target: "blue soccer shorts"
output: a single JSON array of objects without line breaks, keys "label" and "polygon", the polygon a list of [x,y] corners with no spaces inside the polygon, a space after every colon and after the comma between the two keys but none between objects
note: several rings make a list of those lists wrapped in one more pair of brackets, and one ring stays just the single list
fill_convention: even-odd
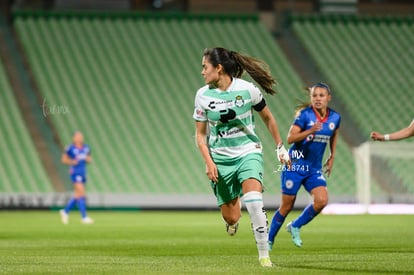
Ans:
[{"label": "blue soccer shorts", "polygon": [[297,195],[298,192],[301,186],[303,185],[307,192],[311,192],[314,188],[322,186],[326,187],[327,185],[325,177],[321,171],[310,171],[305,173],[294,171],[283,171],[281,174],[281,185],[282,193],[286,195]]},{"label": "blue soccer shorts", "polygon": [[70,176],[72,183],[84,183],[85,185],[86,181],[86,176],[81,174],[78,174],[74,173],[76,174],[71,174]]}]

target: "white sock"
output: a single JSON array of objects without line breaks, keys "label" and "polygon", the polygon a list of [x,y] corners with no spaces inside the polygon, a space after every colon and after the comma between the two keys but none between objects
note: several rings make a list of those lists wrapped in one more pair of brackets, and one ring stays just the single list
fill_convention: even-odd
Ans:
[{"label": "white sock", "polygon": [[243,195],[244,202],[251,219],[252,227],[258,250],[259,255],[259,259],[265,257],[269,257],[268,246],[268,234],[267,219],[265,211],[263,208],[263,196],[261,192],[252,191]]}]

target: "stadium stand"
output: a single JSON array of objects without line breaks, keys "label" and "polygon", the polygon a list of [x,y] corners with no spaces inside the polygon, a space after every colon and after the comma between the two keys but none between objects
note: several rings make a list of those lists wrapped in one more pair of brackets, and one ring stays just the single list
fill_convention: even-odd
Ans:
[{"label": "stadium stand", "polygon": [[[413,95],[414,79],[412,75],[414,65],[412,61],[414,36],[414,22],[412,18],[377,17],[355,17],[333,16],[328,17],[298,16],[293,18],[293,28],[299,39],[304,45],[322,72],[333,85],[341,101],[345,103],[350,118],[354,120],[362,133],[368,140],[370,131],[390,132],[407,126],[413,120]],[[401,184],[403,192],[412,192],[414,188],[410,168],[412,164],[410,160],[399,159],[398,161],[384,160],[389,164],[389,169],[384,165],[379,169],[395,175],[392,189],[396,190],[395,184]]]},{"label": "stadium stand", "polygon": [[[52,120],[64,144],[69,143],[72,131],[79,128],[85,132],[87,141],[92,147],[94,162],[90,167],[91,192],[112,193],[210,194],[210,187],[204,173],[204,165],[194,143],[193,103],[196,90],[204,84],[201,77],[201,55],[204,48],[218,45],[240,51],[266,60],[279,81],[278,89],[280,93],[273,97],[267,96],[267,101],[277,119],[283,136],[287,135],[297,101],[302,95],[303,84],[272,37],[255,16],[166,16],[138,14],[132,15],[33,14],[21,13],[14,18],[14,25],[25,52],[41,93],[50,105],[63,106],[69,111],[66,115],[53,115]],[[355,194],[354,170],[351,152],[344,141],[340,138],[336,163],[337,172],[333,173],[331,193],[351,197]],[[275,174],[277,161],[274,152],[274,146],[262,122],[258,119],[257,128],[265,149],[265,185],[275,198],[279,191],[279,174]]]},{"label": "stadium stand", "polygon": [[18,105],[14,97],[13,91],[7,77],[3,64],[0,61],[0,100],[2,103],[2,108],[0,108],[0,130],[3,134],[0,143],[0,162],[2,182],[0,185],[0,193],[43,193],[52,192],[53,188],[44,168],[20,113]]}]

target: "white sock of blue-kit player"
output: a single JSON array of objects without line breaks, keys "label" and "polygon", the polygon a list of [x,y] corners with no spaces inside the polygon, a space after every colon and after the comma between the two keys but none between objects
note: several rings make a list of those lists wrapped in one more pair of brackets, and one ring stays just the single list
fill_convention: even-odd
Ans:
[{"label": "white sock of blue-kit player", "polygon": [[252,225],[252,228],[256,242],[259,254],[259,258],[269,257],[268,246],[268,235],[267,220],[266,213],[263,208],[263,196],[261,192],[253,191],[243,194],[243,199],[250,217]]}]

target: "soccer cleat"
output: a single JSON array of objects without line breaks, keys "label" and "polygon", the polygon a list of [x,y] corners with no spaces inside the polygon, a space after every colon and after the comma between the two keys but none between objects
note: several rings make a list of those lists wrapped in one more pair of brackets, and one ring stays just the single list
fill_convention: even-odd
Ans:
[{"label": "soccer cleat", "polygon": [[300,229],[292,226],[292,222],[291,222],[286,226],[286,230],[291,234],[293,243],[298,247],[300,247],[302,246],[302,242],[300,238]]},{"label": "soccer cleat", "polygon": [[88,217],[84,217],[86,218],[82,218],[81,222],[84,224],[93,224],[94,222],[94,220]]},{"label": "soccer cleat", "polygon": [[271,261],[269,257],[262,257],[264,258],[260,258],[259,261],[261,266],[264,267],[273,267],[273,263]]},{"label": "soccer cleat", "polygon": [[239,223],[233,224],[235,225],[230,225],[226,223],[226,230],[227,232],[230,236],[234,236],[237,232]]},{"label": "soccer cleat", "polygon": [[69,217],[68,215],[65,211],[64,209],[63,209],[59,211],[61,218],[62,223],[66,225],[66,223],[67,225],[69,221]]},{"label": "soccer cleat", "polygon": [[268,250],[271,251],[273,247],[273,245],[274,243],[270,241],[268,241]]}]

